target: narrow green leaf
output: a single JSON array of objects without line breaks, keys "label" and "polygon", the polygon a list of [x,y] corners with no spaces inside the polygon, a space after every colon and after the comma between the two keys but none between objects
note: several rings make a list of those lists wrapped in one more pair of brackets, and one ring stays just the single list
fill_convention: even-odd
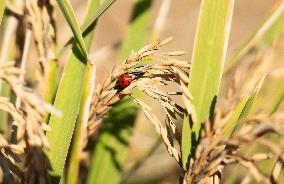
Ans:
[{"label": "narrow green leaf", "polygon": [[132,13],[131,20],[130,19],[131,24],[128,29],[125,37],[122,44],[121,51],[119,57],[119,61],[121,62],[127,58],[130,53],[134,50],[135,51],[140,49],[143,45],[145,41],[146,36],[148,33],[148,29],[150,13],[149,11],[150,5],[151,7],[152,0],[137,0],[135,7]]},{"label": "narrow green leaf", "polygon": [[58,5],[60,8],[71,29],[75,37],[75,38],[79,44],[83,55],[85,57],[87,57],[87,51],[82,34],[82,32],[80,28],[75,15],[72,7],[69,1],[70,0],[57,0]]},{"label": "narrow green leaf", "polygon": [[[114,106],[104,122],[105,127],[102,132],[95,148],[90,171],[88,178],[88,183],[96,184],[107,183],[119,183],[122,177],[121,168],[127,156],[128,145],[129,139],[132,133],[133,126],[138,112],[137,106],[130,98],[126,98]],[[127,32],[123,42],[119,57],[119,61],[121,62],[128,57],[132,50],[137,50],[143,47],[144,42],[147,35],[150,15],[150,7],[153,0],[138,0],[135,5]]]},{"label": "narrow green leaf", "polygon": [[191,72],[190,73],[190,78],[189,89],[193,97],[193,105],[194,105],[197,117],[193,124],[193,131],[195,139],[198,139],[199,135],[199,130],[203,121],[207,119],[209,115],[211,106],[218,94],[219,87],[223,70],[223,67],[226,54],[233,10],[234,0],[221,0],[215,1],[207,0],[203,0],[200,11],[198,23],[193,52]]},{"label": "narrow green leaf", "polygon": [[277,111],[284,99],[284,87],[283,84],[279,90],[279,92],[276,97],[274,101],[273,102],[272,107],[270,113],[271,114],[272,114]]},{"label": "narrow green leaf", "polygon": [[[47,64],[46,79],[47,84],[45,88],[45,92],[44,97],[45,102],[50,103],[48,104],[53,104],[54,100],[57,90],[59,84],[60,76],[60,71],[58,61],[54,59],[50,60],[49,60]],[[51,114],[47,114],[44,118],[44,122],[47,123],[49,123],[48,122],[50,115]]]},{"label": "narrow green leaf", "polygon": [[193,116],[194,119],[184,119],[183,125],[182,146],[181,144],[183,166],[185,167],[192,152],[195,148],[195,145],[199,137],[199,133],[201,125],[209,116],[210,112],[214,107],[218,93],[220,83],[223,70],[223,67],[227,49],[229,35],[234,4],[234,0],[221,0],[215,1],[207,0],[203,0],[200,9],[197,28],[194,45],[192,60],[192,65],[190,75],[189,91],[190,91],[193,97],[192,103],[193,103],[195,109],[196,117]]},{"label": "narrow green leaf", "polygon": [[[100,7],[94,11],[95,12],[89,15],[87,19],[81,27],[81,29],[83,33],[83,35],[87,34],[89,29],[92,24],[94,24],[99,17],[117,0],[105,0],[102,5],[98,6]],[[74,37],[72,37],[65,43],[63,48],[62,49],[58,51],[56,55],[60,55],[66,50],[67,46],[73,42],[74,41]]]},{"label": "narrow green leaf", "polygon": [[92,13],[88,16],[82,27],[83,34],[86,34],[88,30],[92,25],[93,24],[94,24],[101,15],[117,0],[104,0],[102,4]]},{"label": "narrow green leaf", "polygon": [[261,92],[255,102],[252,109],[253,112],[260,111],[264,112],[271,115],[278,110],[278,109],[283,101],[284,97],[284,74],[276,75],[271,74],[265,81],[262,88]]},{"label": "narrow green leaf", "polygon": [[273,6],[273,8],[265,19],[252,35],[249,38],[238,50],[233,56],[226,66],[225,67],[225,73],[229,73],[238,63],[250,50],[254,48],[261,49],[269,47],[272,44],[275,39],[277,39],[284,28],[284,1],[277,1],[278,4]]},{"label": "narrow green leaf", "polygon": [[45,102],[49,103],[53,103],[53,102],[57,89],[60,77],[59,66],[57,61],[55,60],[50,60],[48,64],[47,73],[47,85],[45,93]]},{"label": "narrow green leaf", "polygon": [[182,144],[181,149],[182,161],[183,167],[186,171],[187,169],[187,165],[191,151],[192,135],[190,134],[191,132],[191,130],[189,118],[190,117],[186,116],[183,121],[182,136]]},{"label": "narrow green leaf", "polygon": [[0,3],[0,26],[1,24],[2,19],[4,12],[5,8],[6,0],[1,0]]},{"label": "narrow green leaf", "polygon": [[243,123],[242,124],[242,120],[249,116],[253,104],[258,95],[264,80],[264,76],[257,85],[251,95],[245,100],[241,100],[236,107],[231,117],[225,125],[222,131],[224,138],[228,138],[234,133],[238,131],[241,127]]},{"label": "narrow green leaf", "polygon": [[[84,82],[81,103],[79,113],[77,120],[77,123],[76,123],[74,136],[72,142],[72,148],[71,152],[69,165],[67,173],[67,183],[70,184],[77,184],[78,182],[79,170],[81,153],[84,145],[84,140],[87,133],[85,131],[87,126],[89,114],[89,111],[92,99],[95,83],[94,83],[96,75],[96,69],[95,65],[88,63],[87,68],[86,74]],[[88,19],[88,17],[92,16],[91,12],[96,10],[99,6],[99,0],[89,0],[88,3],[88,14],[86,15],[86,19]]]},{"label": "narrow green leaf", "polygon": [[56,96],[54,104],[55,108],[61,111],[62,115],[59,117],[55,115],[51,115],[49,122],[49,126],[51,127],[51,131],[47,132],[47,137],[50,144],[50,148],[46,150],[48,156],[51,163],[52,169],[52,174],[60,177],[62,174],[68,150],[73,132],[74,127],[79,108],[82,91],[82,87],[83,81],[85,75],[86,61],[82,57],[78,57],[79,51],[74,49],[73,53],[70,58],[64,70],[59,86]]},{"label": "narrow green leaf", "polygon": [[[61,111],[62,115],[61,118],[55,115],[51,115],[49,122],[49,126],[51,127],[51,131],[47,132],[47,137],[50,144],[50,148],[45,150],[48,156],[51,163],[52,169],[51,174],[55,177],[60,178],[62,174],[73,132],[77,116],[79,111],[80,103],[82,95],[83,84],[85,79],[85,75],[87,64],[86,58],[82,56],[80,50],[75,46],[72,53],[66,65],[59,85],[54,104],[55,108]],[[90,47],[94,31],[95,24],[93,24],[88,33],[84,36],[84,40],[88,50]],[[87,13],[87,15],[91,14],[94,10],[90,8]]]},{"label": "narrow green leaf", "polygon": [[[6,136],[8,128],[8,113],[4,111],[0,111],[0,134],[4,135],[5,136]],[[11,91],[11,90],[8,84],[4,82],[2,82],[1,86],[0,95],[3,97],[10,97]]]},{"label": "narrow green leaf", "polygon": [[70,159],[70,163],[68,168],[67,183],[70,184],[77,184],[78,182],[79,167],[80,163],[81,156],[81,152],[83,148],[84,140],[87,133],[85,131],[87,126],[89,114],[90,104],[91,106],[92,97],[94,89],[94,84],[96,72],[95,65],[89,64],[88,64],[86,73],[86,77],[84,83],[83,91],[80,109],[79,114],[77,121],[73,140],[71,141],[73,142]]}]

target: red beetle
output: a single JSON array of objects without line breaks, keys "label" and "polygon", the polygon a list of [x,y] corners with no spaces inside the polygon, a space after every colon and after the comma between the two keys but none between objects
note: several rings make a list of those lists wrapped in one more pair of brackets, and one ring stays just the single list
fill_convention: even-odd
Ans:
[{"label": "red beetle", "polygon": [[129,86],[133,80],[134,78],[135,77],[131,74],[127,73],[120,75],[118,79],[118,86],[123,89]]}]

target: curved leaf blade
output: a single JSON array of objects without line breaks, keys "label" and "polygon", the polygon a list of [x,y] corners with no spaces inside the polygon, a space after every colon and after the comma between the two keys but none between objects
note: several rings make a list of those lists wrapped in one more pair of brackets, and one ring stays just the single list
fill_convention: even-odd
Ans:
[{"label": "curved leaf blade", "polygon": [[60,8],[63,14],[71,29],[75,37],[75,38],[79,44],[80,47],[83,55],[85,57],[87,57],[87,48],[86,48],[82,34],[82,32],[78,23],[73,9],[69,1],[70,0],[57,0],[58,5]]},{"label": "curved leaf blade", "polygon": [[222,130],[222,135],[223,133],[224,138],[228,138],[234,133],[240,129],[243,123],[242,124],[242,119],[244,119],[249,116],[250,113],[253,105],[259,93],[265,78],[264,76],[258,83],[251,95],[246,99],[245,100],[241,100],[236,107],[231,117],[225,125]]}]

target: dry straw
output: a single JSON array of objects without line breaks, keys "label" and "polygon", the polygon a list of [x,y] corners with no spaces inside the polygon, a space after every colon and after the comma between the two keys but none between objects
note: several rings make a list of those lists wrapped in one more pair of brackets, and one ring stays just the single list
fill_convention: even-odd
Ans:
[{"label": "dry straw", "polygon": [[[46,115],[47,112],[54,113],[60,116],[60,113],[51,106],[43,102],[41,98],[34,93],[31,89],[25,87],[24,78],[25,68],[27,61],[27,56],[29,52],[29,44],[31,40],[31,35],[33,32],[33,37],[37,47],[39,58],[44,70],[46,67],[46,61],[54,58],[53,57],[52,50],[54,46],[55,38],[55,32],[53,16],[53,4],[49,1],[44,1],[42,4],[37,1],[31,1],[29,0],[25,2],[24,11],[19,8],[12,5],[8,6],[9,10],[17,16],[24,18],[18,20],[22,21],[25,37],[24,47],[22,51],[21,68],[22,69],[14,68],[15,62],[9,62],[9,64],[0,66],[0,79],[8,84],[17,98],[15,105],[5,98],[1,96],[0,103],[0,109],[9,113],[13,119],[11,135],[11,141],[8,141],[1,136],[0,141],[1,154],[8,164],[14,177],[7,177],[16,179],[14,182],[24,181],[28,183],[44,183],[48,182],[48,171],[50,168],[48,160],[41,148],[50,146],[45,135],[46,131],[50,130],[49,126],[44,123],[43,119]],[[43,85],[41,70],[37,70],[37,78]],[[24,167],[20,169],[18,163],[24,163]]]},{"label": "dry straw", "polygon": [[[18,167],[16,163],[22,160],[17,156],[24,155],[30,156],[29,152],[33,155],[32,159],[38,157],[38,162],[29,162],[29,156],[26,161],[28,170],[39,168],[40,167],[31,167],[28,165],[34,164],[38,164],[42,163],[42,155],[39,156],[39,153],[43,151],[41,149],[44,147],[49,147],[48,142],[45,136],[45,131],[49,131],[49,127],[43,122],[43,118],[46,112],[58,113],[50,105],[43,103],[41,99],[35,94],[31,90],[24,86],[23,82],[20,78],[21,73],[19,69],[14,67],[13,61],[8,64],[0,66],[0,80],[5,81],[10,87],[17,97],[21,100],[22,104],[18,108],[6,98],[2,97],[0,99],[0,109],[10,114],[13,119],[13,132],[9,131],[11,132],[12,141],[7,141],[2,135],[0,138],[0,150],[1,154],[8,164],[12,172],[19,178],[25,177],[22,170]],[[31,174],[35,172],[33,172],[26,172]]]}]

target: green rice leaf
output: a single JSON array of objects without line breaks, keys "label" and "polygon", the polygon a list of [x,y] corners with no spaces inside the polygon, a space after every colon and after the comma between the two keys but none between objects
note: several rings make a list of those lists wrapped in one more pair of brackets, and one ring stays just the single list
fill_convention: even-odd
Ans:
[{"label": "green rice leaf", "polygon": [[[65,67],[58,89],[55,99],[54,105],[57,109],[61,111],[62,115],[61,118],[55,115],[51,115],[49,122],[49,126],[53,129],[46,134],[50,144],[50,148],[45,150],[48,156],[51,163],[52,169],[51,175],[55,177],[60,178],[62,174],[71,140],[80,105],[82,94],[83,85],[85,80],[85,76],[87,65],[86,58],[81,55],[79,48],[75,46],[72,53]],[[84,35],[84,40],[88,50],[90,47],[93,36],[95,23],[93,24],[88,34]],[[88,9],[87,16],[88,16],[94,11],[93,7]]]},{"label": "green rice leaf", "polygon": [[[94,83],[96,75],[96,69],[95,64],[92,64],[88,63],[87,65],[87,69],[85,78],[83,88],[81,103],[76,125],[75,128],[74,136],[72,140],[72,148],[70,156],[68,169],[67,174],[67,183],[70,184],[77,184],[78,182],[79,170],[81,154],[84,145],[84,141],[85,137],[87,134],[86,129],[88,121],[89,115],[89,111],[92,100],[94,89],[95,83]],[[99,0],[89,0],[88,3],[88,7],[89,11],[87,11],[88,13],[86,16],[86,18],[91,16],[93,14],[91,12],[99,8]]]},{"label": "green rice leaf", "polygon": [[245,100],[241,100],[236,107],[231,117],[225,125],[222,131],[224,138],[228,138],[234,133],[238,131],[241,127],[243,123],[243,121],[242,120],[249,116],[250,113],[254,102],[258,95],[263,83],[264,79],[264,76],[257,85],[251,95]]},{"label": "green rice leaf", "polygon": [[[85,131],[87,126],[89,114],[89,111],[95,84],[94,83],[96,75],[96,68],[94,64],[92,64],[88,63],[87,68],[86,74],[84,82],[81,103],[78,117],[75,129],[74,137],[72,143],[72,148],[70,157],[70,161],[67,174],[67,183],[70,184],[77,184],[78,182],[79,171],[80,161],[81,152],[83,148],[83,144],[86,133]],[[99,6],[99,0],[89,0],[88,5],[88,9],[94,10],[98,8]],[[90,13],[85,16],[89,17],[91,13],[91,11],[87,11]]]},{"label": "green rice leaf", "polygon": [[148,33],[148,27],[149,23],[150,11],[149,11],[152,1],[153,0],[137,0],[135,7],[132,13],[131,20],[130,19],[131,24],[128,29],[125,37],[122,44],[121,51],[119,55],[119,60],[120,62],[124,61],[133,50],[136,51],[140,49],[143,45],[145,41],[146,36]]},{"label": "green rice leaf", "polygon": [[50,103],[52,103],[54,99],[54,97],[56,93],[60,77],[59,72],[60,74],[59,69],[58,62],[55,60],[50,60],[48,64],[47,75],[47,89],[44,96],[45,96],[45,102]]},{"label": "green rice leaf", "polygon": [[272,104],[272,108],[271,109],[270,114],[272,114],[277,111],[284,99],[284,86],[282,85],[280,89],[277,90],[279,91],[278,94],[275,96],[277,97],[273,99],[275,99]]},{"label": "green rice leaf", "polygon": [[195,149],[195,144],[199,137],[199,132],[202,124],[209,116],[210,112],[214,107],[218,93],[220,83],[223,70],[223,67],[227,49],[229,35],[234,4],[234,0],[221,0],[215,1],[207,0],[203,0],[200,9],[196,34],[195,38],[190,76],[189,90],[193,97],[192,103],[193,103],[195,109],[196,117],[191,122],[191,118],[184,120],[183,125],[182,146],[181,144],[183,166],[186,166],[192,150]]},{"label": "green rice leaf", "polygon": [[85,75],[86,65],[86,60],[82,57],[77,57],[81,54],[76,48],[74,50],[66,66],[65,66],[61,81],[60,81],[57,93],[55,98],[54,107],[61,111],[62,115],[60,117],[55,115],[50,115],[49,125],[52,129],[46,133],[47,137],[50,144],[50,148],[45,150],[48,156],[51,163],[52,169],[52,174],[59,178],[62,174],[65,162],[74,128],[76,119],[79,109],[82,92],[83,83]]},{"label": "green rice leaf", "polygon": [[4,12],[5,8],[6,0],[1,0],[0,3],[0,26],[1,24],[2,19]]},{"label": "green rice leaf", "polygon": [[189,118],[190,117],[186,116],[183,121],[182,136],[182,144],[181,148],[182,162],[183,165],[182,165],[185,170],[187,170],[187,165],[191,151],[191,147],[192,139],[190,123]]},{"label": "green rice leaf", "polygon": [[284,97],[284,74],[279,74],[281,75],[269,75],[269,76],[265,81],[263,85],[262,89],[255,102],[252,109],[253,112],[260,111],[264,112],[271,115],[277,111],[283,101]]},{"label": "green rice leaf", "polygon": [[270,12],[263,22],[261,24],[256,30],[248,39],[238,50],[233,56],[231,59],[225,67],[225,73],[229,73],[250,50],[254,48],[261,49],[267,48],[268,47],[272,44],[275,39],[277,39],[282,32],[284,28],[284,1],[278,1],[276,5],[274,5]]},{"label": "green rice leaf", "polygon": [[197,120],[193,126],[193,130],[196,134],[196,138],[198,138],[201,123],[207,119],[210,112],[210,108],[213,101],[217,97],[223,69],[224,62],[226,54],[232,15],[234,2],[233,0],[223,0],[217,1],[203,0],[202,2],[195,40],[192,61],[192,66],[190,74],[190,78],[189,89],[193,97],[193,104],[195,108],[197,116]]},{"label": "green rice leaf", "polygon": [[[94,13],[90,14],[87,19],[81,27],[81,29],[83,33],[83,35],[87,34],[89,29],[91,25],[95,23],[98,18],[112,5],[116,0],[105,0],[102,5],[99,6]],[[58,51],[57,55],[61,55],[66,49],[68,45],[72,43],[74,41],[74,37],[72,37],[65,43],[63,48],[62,49]]]},{"label": "green rice leaf", "polygon": [[86,34],[88,30],[104,12],[117,0],[104,0],[102,4],[93,12],[95,13],[92,13],[87,17],[85,22],[84,23],[82,27],[83,34]]},{"label": "green rice leaf", "polygon": [[88,121],[89,115],[89,110],[91,105],[94,89],[94,83],[95,79],[96,71],[95,65],[89,64],[88,64],[87,68],[86,77],[84,82],[84,86],[83,91],[81,104],[79,114],[77,121],[73,140],[72,141],[72,148],[70,157],[70,161],[68,169],[67,178],[67,183],[70,184],[77,184],[78,182],[79,168],[80,164],[81,154],[83,150],[84,143],[84,139],[85,139],[87,134],[86,129]]},{"label": "green rice leaf", "polygon": [[84,57],[87,57],[87,51],[82,34],[82,32],[77,21],[74,11],[69,1],[70,0],[57,0],[58,5],[60,8],[71,29],[81,49],[82,53]]}]

